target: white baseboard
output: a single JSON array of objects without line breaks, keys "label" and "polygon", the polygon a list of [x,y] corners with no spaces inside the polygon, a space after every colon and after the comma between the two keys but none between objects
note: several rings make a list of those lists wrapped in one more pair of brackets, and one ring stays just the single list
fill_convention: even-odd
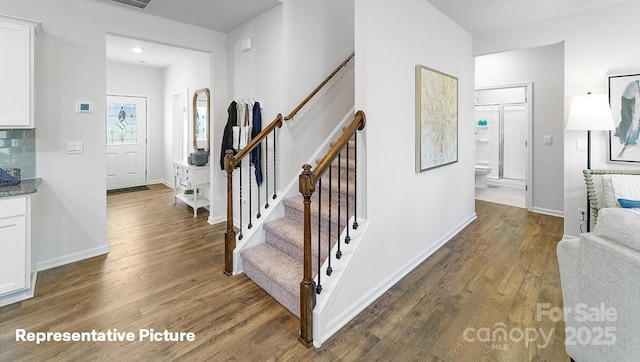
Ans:
[{"label": "white baseboard", "polygon": [[109,247],[107,245],[74,253],[43,261],[37,263],[37,270],[41,271],[64,265],[78,261],[101,255],[108,254],[109,252]]},{"label": "white baseboard", "polygon": [[214,225],[222,222],[226,222],[226,217],[224,216],[219,216],[215,217],[209,216],[208,220],[207,221],[210,225]]},{"label": "white baseboard", "polygon": [[554,216],[564,218],[564,212],[562,211],[548,209],[536,207],[533,207],[531,211],[534,212],[551,216]]},{"label": "white baseboard", "polygon": [[155,180],[149,180],[147,183],[147,185],[151,185],[162,184],[169,188],[173,188],[173,183],[163,179],[159,179]]},{"label": "white baseboard", "polygon": [[392,287],[425,260],[439,249],[472,222],[477,219],[477,215],[474,213],[463,221],[429,248],[425,250],[398,270],[369,291],[356,301],[347,309],[331,320],[327,321],[326,328],[321,334],[320,340],[314,339],[313,343],[315,348],[319,348],[323,342],[329,338]]}]

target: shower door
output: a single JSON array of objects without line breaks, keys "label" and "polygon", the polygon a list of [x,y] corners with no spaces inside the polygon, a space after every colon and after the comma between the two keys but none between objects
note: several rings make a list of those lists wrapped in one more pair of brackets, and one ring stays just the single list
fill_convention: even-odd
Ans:
[{"label": "shower door", "polygon": [[525,104],[519,105],[505,105],[501,106],[502,110],[502,174],[501,178],[520,181],[525,181],[527,150],[527,126],[528,116]]},{"label": "shower door", "polygon": [[[477,161],[488,161],[492,170],[488,177],[492,179],[505,179],[515,181],[524,182],[526,177],[528,125],[528,115],[526,104],[497,104],[493,105],[476,105],[475,110],[475,116],[477,120],[487,120],[488,135],[490,137],[486,140],[489,144],[487,155],[478,150]],[[476,140],[479,144],[485,140]]]}]

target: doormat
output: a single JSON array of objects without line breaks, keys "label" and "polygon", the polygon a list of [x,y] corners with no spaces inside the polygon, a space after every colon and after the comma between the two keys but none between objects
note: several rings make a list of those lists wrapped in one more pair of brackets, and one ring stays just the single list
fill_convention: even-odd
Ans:
[{"label": "doormat", "polygon": [[139,186],[123,188],[110,190],[107,190],[107,196],[112,195],[126,193],[139,191],[150,190],[149,186],[144,185],[146,186]]}]

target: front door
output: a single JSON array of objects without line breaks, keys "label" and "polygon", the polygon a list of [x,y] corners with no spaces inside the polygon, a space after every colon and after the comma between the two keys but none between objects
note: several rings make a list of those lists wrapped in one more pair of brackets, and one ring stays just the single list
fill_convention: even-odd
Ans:
[{"label": "front door", "polygon": [[129,96],[107,96],[106,132],[107,172],[107,190],[128,187],[146,185],[146,139],[147,109],[146,98]]}]

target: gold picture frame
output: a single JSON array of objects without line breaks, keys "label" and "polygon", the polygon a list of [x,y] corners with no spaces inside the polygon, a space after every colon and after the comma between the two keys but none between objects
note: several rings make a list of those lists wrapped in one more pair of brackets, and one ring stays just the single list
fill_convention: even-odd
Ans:
[{"label": "gold picture frame", "polygon": [[416,151],[416,160],[415,164],[416,172],[420,172],[458,162],[458,78],[434,69],[421,65],[416,65],[415,69],[416,77],[416,129],[415,133]]}]

